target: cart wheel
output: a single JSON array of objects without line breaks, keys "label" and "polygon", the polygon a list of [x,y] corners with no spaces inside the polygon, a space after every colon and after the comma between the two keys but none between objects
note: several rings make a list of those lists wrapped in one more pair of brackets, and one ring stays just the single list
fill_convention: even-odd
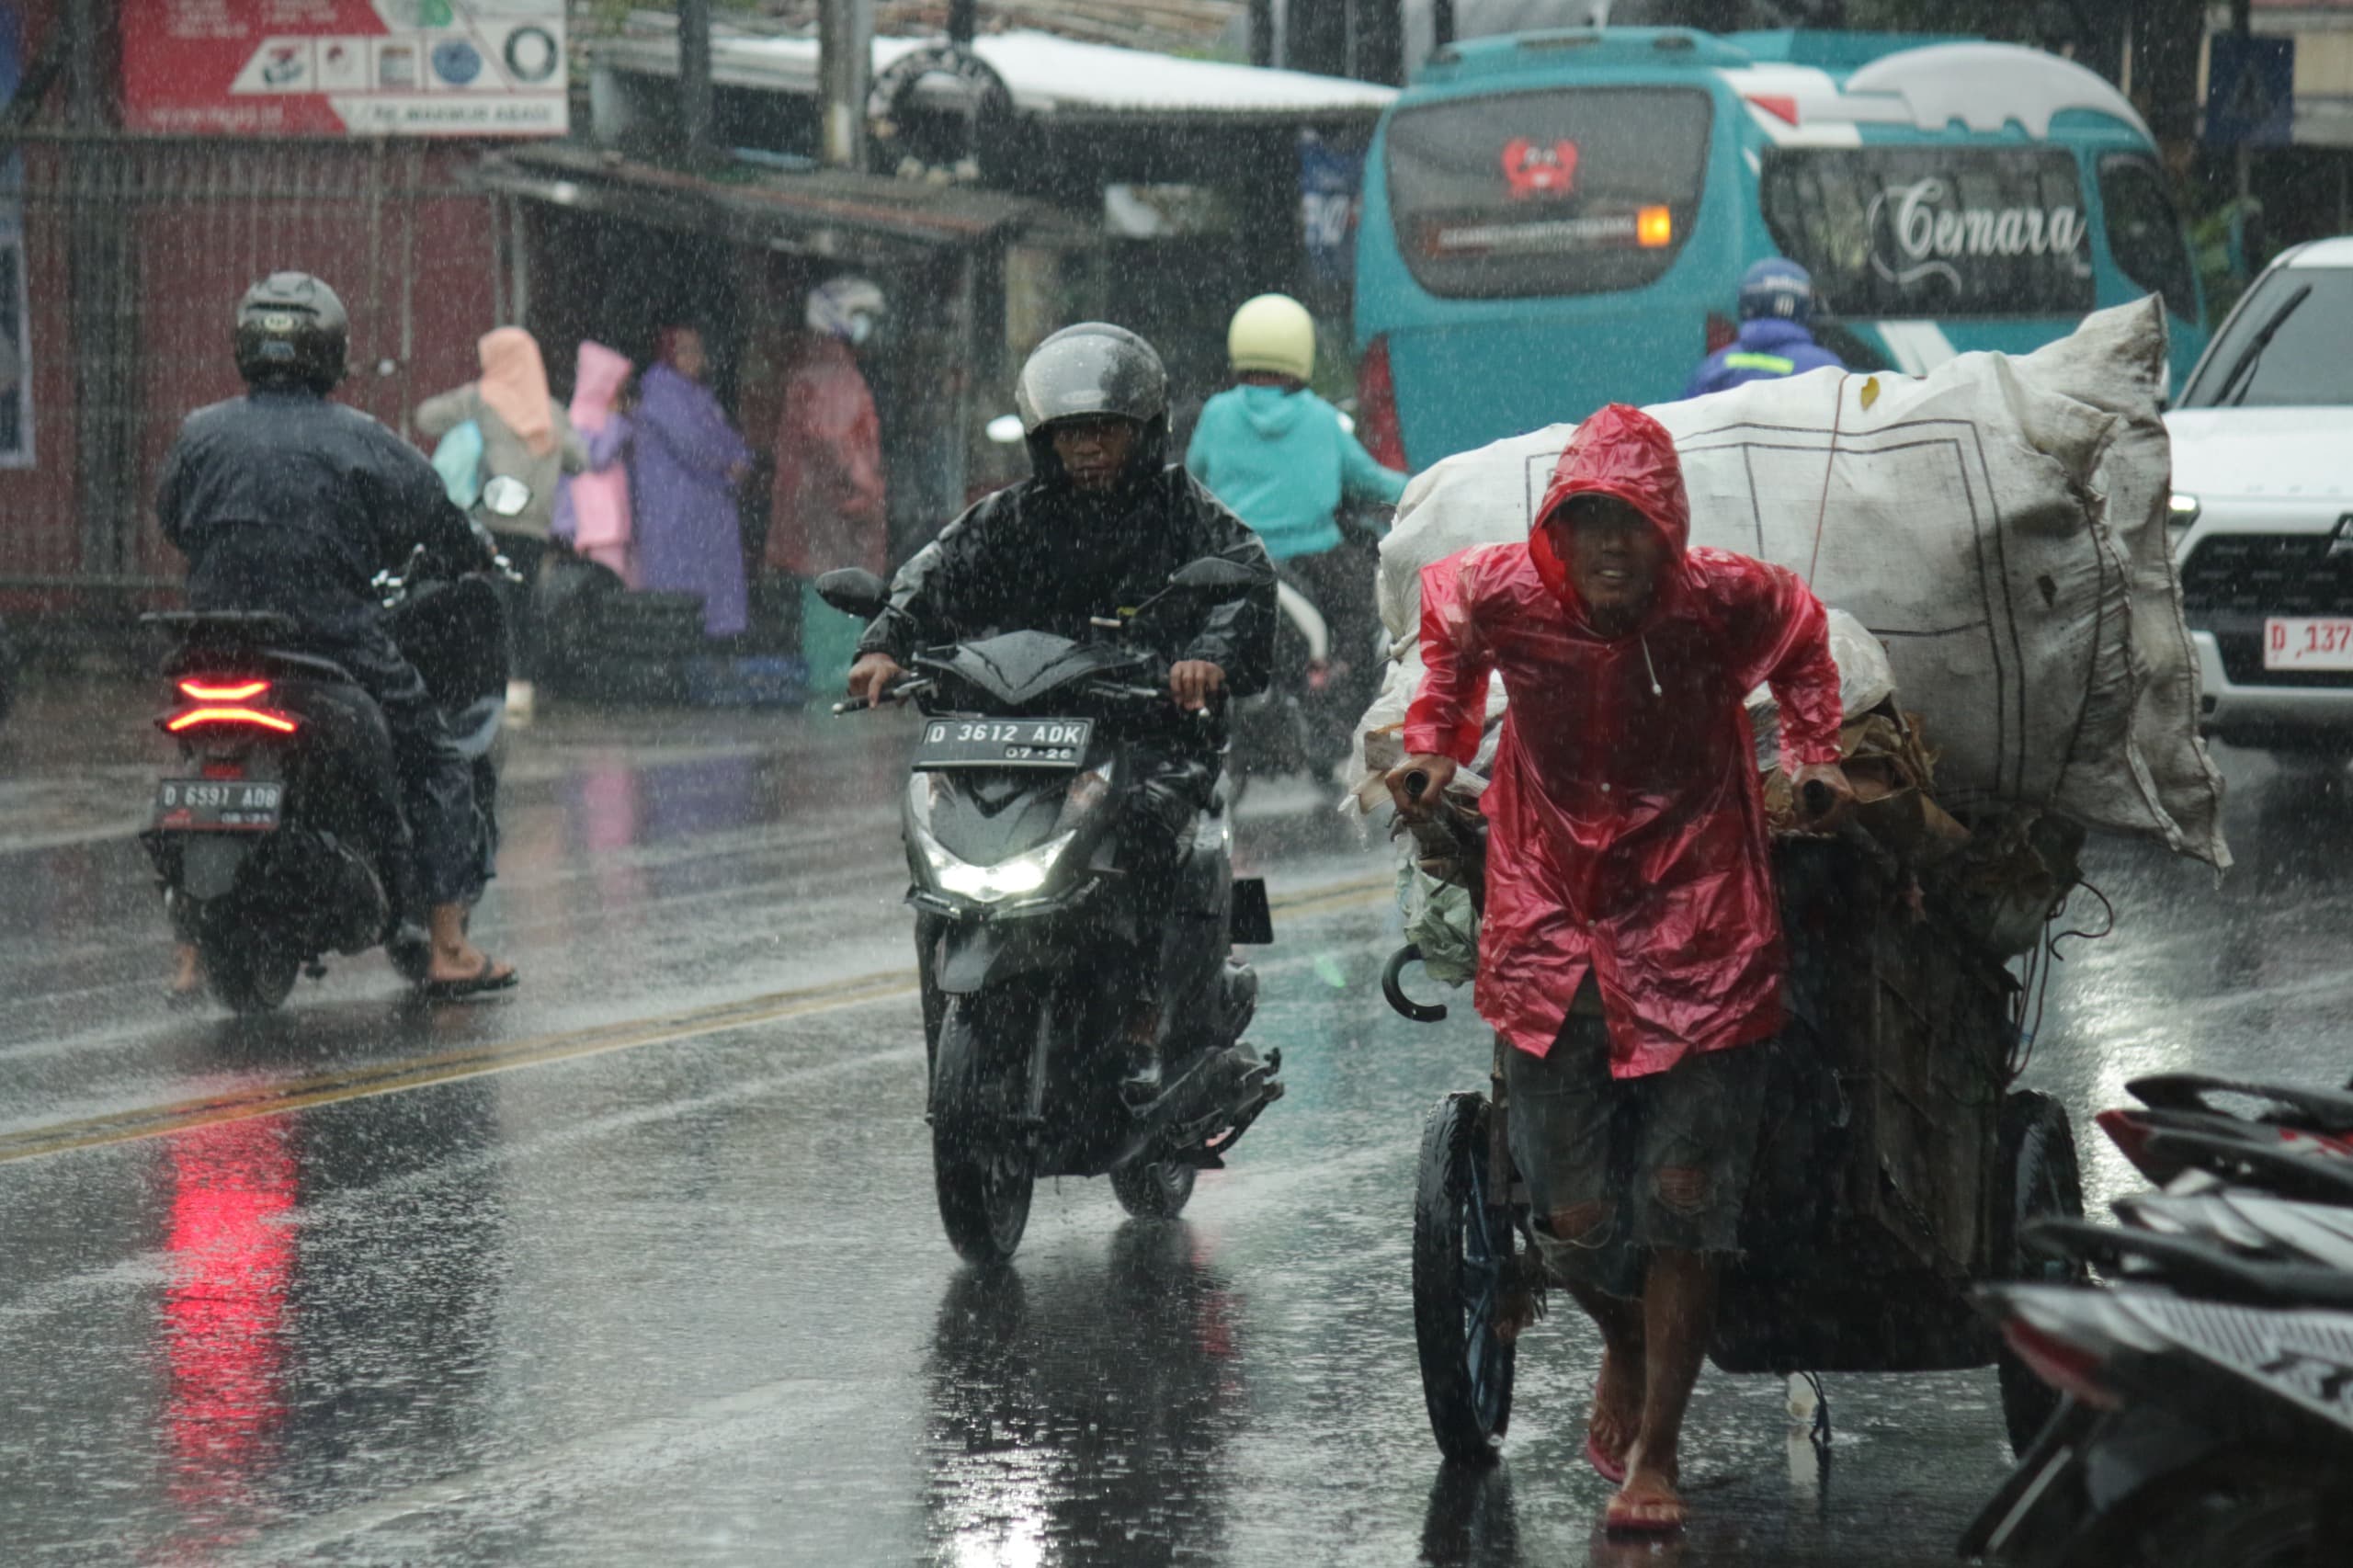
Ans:
[{"label": "cart wheel", "polygon": [[1488,1104],[1481,1095],[1458,1092],[1438,1102],[1426,1122],[1417,1176],[1412,1269],[1416,1340],[1427,1406],[1437,1445],[1450,1460],[1483,1460],[1492,1458],[1508,1428],[1516,1350],[1497,1338],[1494,1326],[1511,1258],[1512,1236],[1506,1210],[1488,1203]]},{"label": "cart wheel", "polygon": [[[2026,1256],[2018,1238],[2029,1221],[2048,1217],[2082,1218],[2083,1205],[2076,1150],[2068,1116],[2057,1100],[2035,1091],[2009,1093],[2001,1108],[1998,1146],[2002,1178],[1995,1257],[2001,1278],[2060,1284],[2085,1284],[2088,1268],[2080,1262]],[[2061,1395],[2005,1347],[1996,1360],[2002,1408],[2013,1451],[2022,1456],[2056,1410]]]}]

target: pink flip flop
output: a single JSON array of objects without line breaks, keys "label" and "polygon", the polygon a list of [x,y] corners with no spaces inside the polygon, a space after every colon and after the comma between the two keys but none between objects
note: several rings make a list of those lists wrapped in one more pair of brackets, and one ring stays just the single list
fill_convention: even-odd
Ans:
[{"label": "pink flip flop", "polygon": [[1591,1467],[1600,1477],[1613,1485],[1623,1485],[1628,1471],[1622,1460],[1613,1460],[1601,1447],[1597,1437],[1589,1432],[1585,1448],[1585,1457]]}]

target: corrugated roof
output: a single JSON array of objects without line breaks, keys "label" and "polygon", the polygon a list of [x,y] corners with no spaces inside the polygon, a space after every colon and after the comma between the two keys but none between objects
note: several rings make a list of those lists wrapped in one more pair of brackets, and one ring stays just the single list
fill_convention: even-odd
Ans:
[{"label": "corrugated roof", "polygon": [[[973,51],[1003,78],[1017,113],[1062,121],[1169,119],[1315,124],[1371,120],[1397,96],[1394,88],[1347,79],[1178,57],[1025,30],[981,36]],[[737,35],[713,38],[712,74],[720,84],[806,95],[817,92],[817,43],[812,39]],[[676,37],[633,37],[603,40],[593,49],[598,62],[624,71],[675,76],[678,68]],[[877,38],[872,53],[878,72],[907,53],[933,45],[935,39]]]},{"label": "corrugated roof", "polygon": [[828,255],[881,255],[917,248],[965,248],[1017,232],[1050,240],[1066,233],[1067,222],[1040,203],[981,188],[906,181],[835,170],[777,174],[737,163],[712,176],[699,175],[571,144],[525,144],[484,156],[475,176],[491,187],[579,211],[602,213],[655,226]]}]

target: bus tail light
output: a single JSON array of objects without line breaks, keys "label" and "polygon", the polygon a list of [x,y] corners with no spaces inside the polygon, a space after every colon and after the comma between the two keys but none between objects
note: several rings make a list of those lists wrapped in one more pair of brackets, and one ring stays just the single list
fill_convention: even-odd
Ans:
[{"label": "bus tail light", "polygon": [[1371,339],[1358,369],[1358,433],[1369,454],[1382,465],[1402,472],[1407,468],[1388,344],[1385,335]]},{"label": "bus tail light", "polygon": [[1671,210],[1666,205],[1642,207],[1636,214],[1636,235],[1638,245],[1645,250],[1667,247],[1673,241],[1673,225]]}]

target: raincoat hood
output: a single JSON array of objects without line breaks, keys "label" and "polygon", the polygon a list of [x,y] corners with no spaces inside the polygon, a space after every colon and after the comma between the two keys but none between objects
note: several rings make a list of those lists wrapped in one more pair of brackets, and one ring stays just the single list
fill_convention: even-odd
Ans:
[{"label": "raincoat hood", "polygon": [[574,395],[568,413],[575,428],[584,431],[600,430],[612,410],[620,391],[633,369],[632,362],[622,353],[593,341],[584,341],[578,348]]},{"label": "raincoat hood", "polygon": [[1546,587],[1581,618],[1584,610],[1566,563],[1554,548],[1547,526],[1568,501],[1581,494],[1605,494],[1626,503],[1648,518],[1666,542],[1669,553],[1650,612],[1654,615],[1678,580],[1688,555],[1690,513],[1679,461],[1671,436],[1654,418],[1627,404],[1610,403],[1589,417],[1574,431],[1557,462],[1531,531],[1529,554]]},{"label": "raincoat hood", "polygon": [[558,438],[553,425],[550,392],[543,362],[536,341],[522,328],[501,327],[479,339],[478,349],[483,373],[479,384],[481,399],[536,456],[544,457],[555,449]]},{"label": "raincoat hood", "polygon": [[1272,386],[1245,384],[1238,387],[1244,416],[1255,432],[1266,439],[1280,439],[1298,426],[1310,404],[1304,394]]}]

